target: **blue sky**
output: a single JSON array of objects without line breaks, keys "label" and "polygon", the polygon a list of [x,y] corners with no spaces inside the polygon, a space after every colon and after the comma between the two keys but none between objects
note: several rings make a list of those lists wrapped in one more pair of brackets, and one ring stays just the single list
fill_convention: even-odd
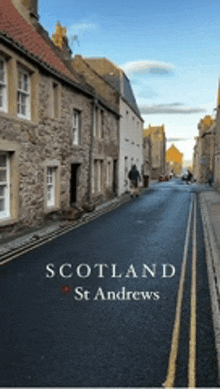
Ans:
[{"label": "blue sky", "polygon": [[174,143],[184,155],[187,160],[192,158],[194,138],[198,133],[197,126],[199,120],[207,114],[214,114],[213,110],[216,106],[217,83],[220,71],[220,33],[219,29],[220,15],[220,0],[201,1],[195,0],[180,2],[172,0],[165,1],[161,0],[134,1],[114,0],[108,3],[98,0],[82,0],[77,2],[72,0],[39,0],[39,7],[40,21],[50,35],[54,32],[57,21],[68,28],[68,33],[71,43],[71,37],[78,36],[78,41],[72,39],[71,47],[74,55],[79,54],[86,57],[105,57],[124,69],[130,80],[145,123],[145,129],[150,124],[158,125],[165,124],[166,135],[168,140],[167,147]]}]

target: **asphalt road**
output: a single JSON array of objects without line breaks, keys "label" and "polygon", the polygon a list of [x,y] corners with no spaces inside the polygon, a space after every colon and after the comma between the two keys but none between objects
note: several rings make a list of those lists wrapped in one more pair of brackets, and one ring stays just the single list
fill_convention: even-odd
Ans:
[{"label": "asphalt road", "polygon": [[[181,270],[192,193],[196,193],[202,189],[193,185],[188,186],[177,180],[166,183],[156,184],[141,197],[134,199],[109,213],[3,266],[1,270],[2,297],[1,306],[3,329],[1,352],[2,364],[0,386],[26,387],[161,387],[167,378],[169,361]],[[203,235],[199,206],[197,204],[197,237],[198,241],[197,260],[196,359],[196,387],[218,387],[217,366],[205,261]],[[191,296],[191,242],[192,228],[191,228],[180,329],[179,334],[179,343],[175,374],[175,385],[179,387],[188,386],[190,302]]]}]

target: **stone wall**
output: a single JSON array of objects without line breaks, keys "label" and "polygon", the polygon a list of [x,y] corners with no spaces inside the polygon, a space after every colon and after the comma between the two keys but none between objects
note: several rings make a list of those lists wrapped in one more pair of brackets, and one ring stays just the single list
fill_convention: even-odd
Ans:
[{"label": "stone wall", "polygon": [[113,107],[117,110],[118,109],[119,99],[119,93],[114,90],[108,83],[104,78],[94,71],[87,62],[89,60],[83,59],[81,55],[76,55],[72,61],[71,62],[72,65],[75,70],[80,74],[85,77],[86,81],[93,87],[94,87],[98,94],[104,98],[106,102],[107,102]]},{"label": "stone wall", "polygon": [[[10,142],[17,142],[20,148],[16,170],[13,174],[18,177],[19,186],[18,201],[18,218],[13,228],[16,230],[24,226],[34,226],[38,224],[51,209],[46,209],[46,167],[49,163],[50,166],[56,165],[59,175],[57,178],[59,185],[57,189],[59,193],[56,210],[68,208],[70,204],[70,184],[71,164],[76,163],[80,163],[80,174],[78,182],[77,195],[77,203],[80,204],[85,201],[88,185],[89,163],[89,153],[91,129],[91,102],[89,98],[63,85],[61,89],[61,105],[62,103],[61,116],[58,120],[50,117],[50,102],[51,78],[41,74],[39,85],[39,122],[36,124],[28,120],[10,117],[8,114],[1,114],[0,119],[0,145],[2,140],[7,141],[10,151]],[[77,146],[73,146],[71,130],[72,130],[73,113],[73,109],[77,109],[81,111],[82,122],[81,133],[81,145]]]}]

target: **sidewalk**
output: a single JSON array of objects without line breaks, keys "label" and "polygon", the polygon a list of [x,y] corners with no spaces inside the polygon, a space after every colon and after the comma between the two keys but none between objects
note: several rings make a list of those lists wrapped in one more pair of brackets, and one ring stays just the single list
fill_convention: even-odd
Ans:
[{"label": "sidewalk", "polygon": [[199,197],[200,201],[204,232],[205,245],[206,253],[206,258],[208,273],[208,277],[210,292],[212,310],[214,331],[215,331],[215,339],[218,362],[218,366],[219,374],[220,376],[220,193],[214,190],[209,191],[205,191],[200,193]]}]

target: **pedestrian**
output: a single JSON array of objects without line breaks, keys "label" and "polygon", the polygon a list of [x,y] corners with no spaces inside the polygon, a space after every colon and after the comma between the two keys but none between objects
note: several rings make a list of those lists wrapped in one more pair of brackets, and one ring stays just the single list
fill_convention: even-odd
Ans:
[{"label": "pedestrian", "polygon": [[187,183],[188,185],[190,181],[191,184],[192,175],[193,176],[191,172],[188,170],[187,179]]},{"label": "pedestrian", "polygon": [[136,167],[136,165],[133,165],[131,169],[128,174],[128,177],[130,181],[131,197],[134,197],[136,193],[136,197],[140,196],[139,195],[138,184],[139,179],[140,181],[140,176],[139,172]]}]

